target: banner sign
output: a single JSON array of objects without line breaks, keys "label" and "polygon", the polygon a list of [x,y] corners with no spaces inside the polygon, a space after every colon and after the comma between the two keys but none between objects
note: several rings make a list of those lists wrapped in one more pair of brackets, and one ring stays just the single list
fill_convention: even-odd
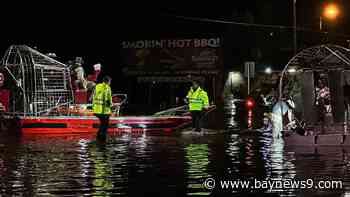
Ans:
[{"label": "banner sign", "polygon": [[123,49],[128,49],[132,48],[134,49],[155,48],[204,48],[208,47],[217,48],[221,47],[220,40],[219,38],[213,38],[209,39],[180,39],[174,40],[176,39],[152,40],[148,40],[128,41],[123,41],[121,44]]},{"label": "banner sign", "polygon": [[152,40],[124,41],[121,44],[121,55],[125,73],[130,75],[165,74],[164,72],[169,72],[169,74],[175,74],[173,72],[186,74],[186,71],[193,72],[194,70],[201,73],[212,73],[211,70],[217,70],[223,67],[222,52],[222,43],[220,38],[211,38],[207,39],[174,39]]}]

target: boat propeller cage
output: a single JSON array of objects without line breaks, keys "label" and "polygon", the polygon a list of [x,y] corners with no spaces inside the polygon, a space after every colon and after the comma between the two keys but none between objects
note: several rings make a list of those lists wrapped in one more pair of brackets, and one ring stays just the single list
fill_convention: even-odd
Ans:
[{"label": "boat propeller cage", "polygon": [[25,45],[12,45],[6,52],[1,62],[0,68],[6,76],[7,84],[4,86],[11,91],[11,97],[9,105],[9,113],[24,116],[44,116],[55,110],[63,107],[68,108],[70,104],[74,101],[70,75],[70,70],[68,66],[53,59]]}]

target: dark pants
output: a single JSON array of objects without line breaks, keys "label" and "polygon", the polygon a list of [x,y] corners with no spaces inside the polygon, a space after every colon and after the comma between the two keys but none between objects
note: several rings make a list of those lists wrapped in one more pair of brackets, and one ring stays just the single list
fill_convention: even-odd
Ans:
[{"label": "dark pants", "polygon": [[97,139],[102,140],[106,140],[107,136],[107,134],[109,123],[109,115],[105,114],[95,114],[95,116],[99,118],[100,122],[99,130],[98,131],[97,135]]},{"label": "dark pants", "polygon": [[192,119],[192,126],[195,130],[196,131],[200,132],[201,130],[202,124],[201,119],[202,121],[202,111],[197,110],[199,111],[191,111]]},{"label": "dark pants", "polygon": [[0,111],[0,132],[3,131],[7,130],[6,124],[6,120],[2,111]]}]

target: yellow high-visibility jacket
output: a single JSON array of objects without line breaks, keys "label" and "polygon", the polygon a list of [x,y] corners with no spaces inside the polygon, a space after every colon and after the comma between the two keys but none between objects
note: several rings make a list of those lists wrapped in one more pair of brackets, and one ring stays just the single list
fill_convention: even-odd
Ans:
[{"label": "yellow high-visibility jacket", "polygon": [[95,90],[93,97],[93,112],[96,114],[111,114],[112,100],[112,95],[110,86],[106,83],[100,83],[96,85]]},{"label": "yellow high-visibility jacket", "polygon": [[199,87],[194,91],[192,86],[187,95],[187,97],[189,101],[189,110],[192,111],[198,110],[200,111],[204,108],[202,107],[206,107],[209,105],[209,101],[208,97],[207,92],[202,89]]}]

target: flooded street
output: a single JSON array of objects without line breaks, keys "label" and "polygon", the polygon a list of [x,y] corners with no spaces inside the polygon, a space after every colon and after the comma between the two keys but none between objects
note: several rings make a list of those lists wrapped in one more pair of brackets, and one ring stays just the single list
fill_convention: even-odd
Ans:
[{"label": "flooded street", "polygon": [[104,145],[91,142],[94,136],[78,136],[60,137],[46,136],[42,137],[24,136],[18,139],[1,139],[0,166],[0,191],[3,196],[116,196],[142,196],[147,195],[174,196],[222,194],[230,194],[230,196],[241,196],[243,191],[251,194],[255,192],[261,192],[267,194],[281,194],[285,196],[299,196],[300,193],[321,196],[327,194],[333,196],[343,196],[344,190],[316,190],[306,189],[302,190],[292,189],[282,191],[225,189],[219,188],[219,184],[214,190],[203,189],[203,182],[208,178],[212,178],[217,181],[251,179],[263,180],[275,178],[289,179],[343,179],[343,188],[349,190],[349,174],[350,167],[348,160],[350,148],[327,147],[323,148],[284,148],[282,140],[273,141],[267,136],[241,136],[227,133],[221,136],[193,136],[189,135],[173,136],[121,135],[111,136],[109,142]]},{"label": "flooded street", "polygon": [[[232,128],[221,134],[203,135],[179,134],[169,135],[129,134],[111,135],[107,144],[99,144],[94,141],[94,136],[90,135],[68,136],[33,136],[9,137],[3,136],[0,140],[0,196],[194,196],[212,195],[217,196],[247,196],[257,193],[261,196],[343,196],[350,195],[349,175],[350,167],[349,159],[350,147],[285,147],[283,139],[271,140],[271,134],[247,133]],[[222,188],[222,181],[230,181],[247,180],[253,182],[267,180],[305,180],[312,179],[313,183],[324,180],[342,180],[342,189],[297,189],[293,188],[283,189],[275,188],[271,190],[264,188],[245,189]],[[217,183],[210,189],[206,189],[203,184],[209,178]],[[233,121],[228,119],[228,123]]]},{"label": "flooded street", "polygon": [[231,4],[214,6],[216,2],[198,4],[194,7],[174,3],[157,6],[142,6],[135,4],[119,7],[102,1],[58,3],[15,2],[12,6],[2,6],[2,38],[0,68],[0,197],[110,197],[119,196],[142,197],[222,196],[237,197],[245,196],[322,197],[350,197],[350,0],[291,0],[287,1],[267,0],[235,1]]}]

